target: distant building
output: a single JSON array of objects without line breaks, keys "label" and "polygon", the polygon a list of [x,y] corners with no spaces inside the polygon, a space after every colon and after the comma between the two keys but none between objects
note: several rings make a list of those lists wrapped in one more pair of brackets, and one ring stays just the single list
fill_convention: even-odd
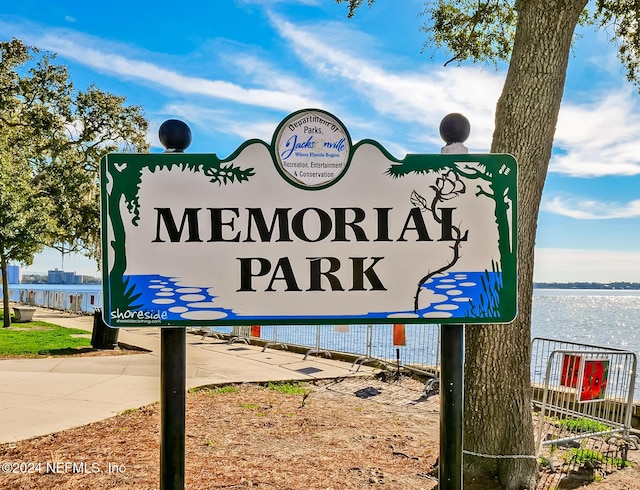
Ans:
[{"label": "distant building", "polygon": [[47,275],[38,273],[27,273],[22,275],[21,284],[42,284],[47,283]]},{"label": "distant building", "polygon": [[64,272],[60,271],[56,268],[55,270],[49,270],[48,272],[47,281],[48,283],[57,284],[63,284],[64,282]]},{"label": "distant building", "polygon": [[50,284],[83,284],[84,276],[78,275],[74,272],[61,271],[57,269],[48,271],[47,282]]},{"label": "distant building", "polygon": [[[7,265],[7,278],[9,284],[17,284],[21,283],[22,275],[20,266],[16,265]],[[1,278],[1,271],[0,276]]]}]

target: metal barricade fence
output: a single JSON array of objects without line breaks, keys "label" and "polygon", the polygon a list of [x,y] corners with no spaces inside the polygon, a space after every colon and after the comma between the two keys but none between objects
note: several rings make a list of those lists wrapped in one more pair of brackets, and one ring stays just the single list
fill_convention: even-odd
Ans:
[{"label": "metal barricade fence", "polygon": [[307,350],[305,358],[309,355],[314,354],[330,356],[331,352],[353,355],[362,361],[374,360],[395,365],[400,359],[400,365],[406,368],[424,372],[436,376],[439,372],[439,347],[440,325],[405,325],[405,345],[394,345],[393,325],[387,324],[377,325],[357,324],[355,325],[293,325],[259,326],[259,335],[253,335],[252,327],[213,327],[206,329],[213,334],[228,335],[234,341],[253,338],[266,342],[264,349],[274,345],[295,347]]},{"label": "metal barricade fence", "polygon": [[637,356],[633,352],[565,341],[540,338],[534,338],[531,344],[532,361],[531,367],[534,407],[537,411],[536,418],[536,440],[537,454],[541,455],[544,446],[556,447],[561,444],[593,437],[618,438],[636,444],[635,437],[630,435],[637,361]]},{"label": "metal barricade fence", "polygon": [[229,336],[229,344],[236,342],[243,342],[249,344],[252,337],[260,337],[260,335],[254,336],[254,332],[251,330],[255,327],[247,326],[235,326],[230,329]]}]

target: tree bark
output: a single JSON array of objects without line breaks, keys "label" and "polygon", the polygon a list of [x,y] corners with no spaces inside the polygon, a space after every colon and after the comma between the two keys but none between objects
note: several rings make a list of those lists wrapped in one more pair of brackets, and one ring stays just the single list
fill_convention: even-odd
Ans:
[{"label": "tree bark", "polygon": [[518,161],[518,317],[509,325],[467,326],[465,360],[465,472],[470,476],[479,474],[499,477],[502,486],[508,489],[535,488],[537,477],[537,463],[533,457],[507,458],[503,456],[535,456],[531,408],[530,364],[531,310],[533,287],[534,248],[538,213],[564,87],[569,54],[574,31],[587,0],[518,0],[516,4],[518,19],[511,61],[503,90],[496,109],[496,122],[491,151],[497,153],[510,152]]}]

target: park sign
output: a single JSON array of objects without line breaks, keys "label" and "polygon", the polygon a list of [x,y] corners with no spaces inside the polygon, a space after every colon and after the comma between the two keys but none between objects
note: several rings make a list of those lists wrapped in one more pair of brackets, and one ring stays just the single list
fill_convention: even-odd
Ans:
[{"label": "park sign", "polygon": [[335,116],[314,108],[291,113],[277,128],[270,143],[255,139],[247,141],[223,160],[215,154],[109,154],[101,160],[101,182],[104,321],[111,326],[206,326],[268,324],[446,323],[469,324],[510,322],[516,316],[516,217],[517,169],[514,157],[504,154],[408,154],[402,159],[395,158],[379,143],[369,139],[353,144],[346,128]]}]

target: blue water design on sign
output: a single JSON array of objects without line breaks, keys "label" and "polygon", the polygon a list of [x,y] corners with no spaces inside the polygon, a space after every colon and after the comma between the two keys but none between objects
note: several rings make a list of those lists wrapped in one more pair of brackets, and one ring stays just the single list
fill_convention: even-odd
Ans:
[{"label": "blue water design on sign", "polygon": [[[370,312],[365,315],[345,315],[340,318],[364,318],[379,319],[399,317],[434,318],[483,318],[497,316],[499,311],[498,294],[502,284],[502,274],[498,272],[486,272],[455,272],[438,274],[424,284],[420,296],[420,311],[408,310],[388,312]],[[183,321],[240,320],[257,316],[241,315],[218,304],[212,287],[202,287],[185,285],[181,279],[157,275],[124,276],[134,288],[135,294],[139,294],[135,301],[140,310],[147,312],[161,312],[162,322]],[[264,319],[286,319],[286,316],[261,316]],[[314,316],[298,316],[295,318],[318,318],[318,314]],[[412,298],[407,298],[408,305],[412,303]]]},{"label": "blue water design on sign", "polygon": [[[423,317],[444,318],[455,318],[470,317],[474,318],[499,316],[499,292],[502,288],[502,274],[498,272],[486,272],[459,272],[439,274],[428,280],[421,293],[421,304],[428,303],[428,306],[420,310],[419,314]],[[445,315],[446,311],[451,315]]]}]

